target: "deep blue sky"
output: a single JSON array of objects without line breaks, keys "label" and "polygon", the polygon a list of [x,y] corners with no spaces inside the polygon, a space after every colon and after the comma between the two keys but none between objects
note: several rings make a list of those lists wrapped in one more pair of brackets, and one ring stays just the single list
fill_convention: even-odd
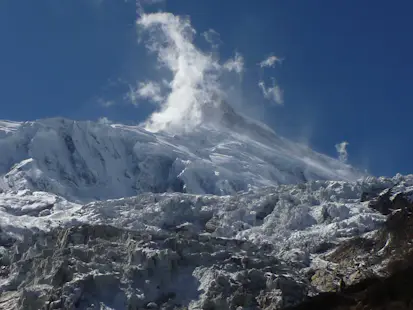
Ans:
[{"label": "deep blue sky", "polygon": [[[285,103],[283,107],[269,107],[264,111],[265,121],[283,135],[298,140],[307,141],[315,150],[336,157],[334,145],[344,140],[349,142],[349,162],[378,176],[413,172],[413,121],[413,17],[413,1],[352,0],[342,1],[320,0],[287,1],[265,0],[256,1],[244,0],[168,0],[158,8],[177,14],[189,15],[193,26],[200,33],[211,28],[220,33],[223,43],[221,50],[221,58],[230,57],[236,49],[246,58],[246,72],[255,72],[257,63],[272,52],[286,60],[273,72],[284,91]],[[56,116],[62,116],[77,119],[96,119],[102,116],[118,121],[141,121],[149,114],[149,106],[134,107],[122,99],[129,83],[133,83],[151,72],[144,47],[138,45],[134,21],[136,16],[134,3],[121,0],[5,0],[0,2],[0,82],[1,108],[0,119],[25,120]],[[244,79],[245,98],[252,98],[250,92],[255,76]],[[109,108],[102,106],[101,102],[110,100],[118,102]]]}]

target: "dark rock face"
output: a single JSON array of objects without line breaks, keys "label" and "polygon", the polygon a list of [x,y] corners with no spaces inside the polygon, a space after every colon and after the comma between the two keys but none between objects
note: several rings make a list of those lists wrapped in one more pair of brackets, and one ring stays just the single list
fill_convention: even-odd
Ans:
[{"label": "dark rock face", "polygon": [[387,309],[402,310],[409,310],[413,308],[413,265],[403,270],[394,273],[390,276],[386,278],[368,278],[339,292],[322,293],[315,297],[295,307],[287,308],[293,310],[321,309],[354,310],[362,309],[381,310]]},{"label": "dark rock face", "polygon": [[[369,202],[369,207],[379,212],[384,215],[388,215],[396,210],[403,210],[411,208],[411,203],[408,197],[410,197],[412,193],[410,192],[400,193],[395,194],[393,198],[392,187],[383,191],[379,194],[371,199]],[[362,196],[365,196],[364,192]],[[363,202],[363,197],[361,199]]]},{"label": "dark rock face", "polygon": [[[332,291],[322,293],[294,307],[288,308],[297,310],[312,309],[375,309],[413,309],[413,204],[410,200],[411,193],[399,193],[391,201],[390,196],[391,191],[388,190],[374,200],[370,205],[385,214],[389,214],[385,225],[370,238],[358,237],[343,243],[333,252],[325,256],[326,260],[335,264],[334,270],[317,270],[312,279],[313,285],[324,286],[324,291]],[[345,288],[341,290],[333,287],[327,288],[327,284],[338,278],[339,274],[344,274],[347,284]]]},{"label": "dark rock face", "polygon": [[374,199],[378,197],[382,191],[383,192],[385,190],[387,189],[382,187],[377,187],[375,188],[369,189],[368,191],[364,191],[361,196],[360,199],[361,202],[369,201]]},{"label": "dark rock face", "polygon": [[392,201],[390,199],[392,192],[391,194],[391,189],[387,189],[380,195],[369,202],[369,207],[379,212],[384,215],[387,215],[391,213],[393,205]]}]

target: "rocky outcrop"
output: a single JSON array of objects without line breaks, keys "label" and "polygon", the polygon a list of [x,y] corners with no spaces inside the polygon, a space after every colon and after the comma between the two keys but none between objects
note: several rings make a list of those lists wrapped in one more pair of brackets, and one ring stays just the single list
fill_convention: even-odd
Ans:
[{"label": "rocky outcrop", "polygon": [[[379,210],[384,214],[389,214],[387,220],[382,228],[370,235],[351,239],[342,243],[333,251],[322,256],[334,268],[320,268],[312,271],[311,283],[322,293],[290,309],[355,309],[400,309],[413,309],[413,205],[410,192],[393,194],[390,189],[383,192],[370,203],[371,207]],[[340,278],[344,284],[340,287],[339,282]]]}]

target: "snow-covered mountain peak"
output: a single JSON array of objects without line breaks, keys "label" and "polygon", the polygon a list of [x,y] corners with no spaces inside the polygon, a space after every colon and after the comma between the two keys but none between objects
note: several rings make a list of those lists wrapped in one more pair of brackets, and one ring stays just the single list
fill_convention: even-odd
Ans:
[{"label": "snow-covered mountain peak", "polygon": [[225,126],[215,127],[207,124],[196,127],[192,131],[175,134],[167,132],[150,133],[140,126],[128,126],[120,124],[105,124],[88,121],[74,121],[61,118],[45,119],[32,122],[19,123],[3,122],[3,127],[8,128],[7,133],[0,137],[0,171],[2,188],[18,190],[26,189],[46,191],[62,196],[74,201],[87,201],[132,196],[142,192],[159,192],[174,191],[201,194],[225,195],[255,187],[304,182],[310,180],[342,180],[353,181],[364,176],[351,167],[336,160],[314,152],[308,148],[284,139],[265,127],[244,118],[229,109],[227,116],[221,120],[227,122]]},{"label": "snow-covered mountain peak", "polygon": [[21,123],[19,122],[14,122],[10,121],[0,120],[0,137],[2,134],[6,134],[14,131],[18,129],[19,126],[20,128]]}]

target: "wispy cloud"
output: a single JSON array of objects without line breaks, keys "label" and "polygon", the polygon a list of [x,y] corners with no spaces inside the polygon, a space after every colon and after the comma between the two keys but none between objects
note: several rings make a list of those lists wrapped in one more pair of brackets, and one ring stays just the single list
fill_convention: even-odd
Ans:
[{"label": "wispy cloud", "polygon": [[282,61],[283,60],[274,55],[272,55],[270,56],[259,63],[259,65],[261,68],[270,67],[275,67],[276,63],[281,63]]},{"label": "wispy cloud", "polygon": [[275,82],[273,79],[272,84],[272,85],[267,87],[264,82],[265,81],[261,81],[257,84],[261,90],[264,97],[265,98],[270,101],[275,103],[281,105],[284,103],[283,95],[283,91]]},{"label": "wispy cloud", "polygon": [[114,123],[106,117],[102,117],[98,119],[98,123],[104,125],[108,125]]},{"label": "wispy cloud", "polygon": [[111,107],[111,106],[115,105],[115,101],[111,100],[105,100],[101,98],[99,100],[98,98],[98,103],[102,106],[106,108]]},{"label": "wispy cloud", "polygon": [[337,151],[339,156],[339,160],[343,162],[347,162],[348,158],[348,155],[347,146],[350,144],[346,141],[344,141],[335,145],[336,151]]},{"label": "wispy cloud", "polygon": [[219,33],[212,29],[209,29],[209,30],[202,33],[202,35],[207,42],[215,49],[219,47],[222,43]]},{"label": "wispy cloud", "polygon": [[244,59],[242,55],[240,53],[236,52],[234,57],[228,60],[224,63],[224,67],[226,70],[234,72],[241,75],[244,70]]},{"label": "wispy cloud", "polygon": [[[272,102],[280,105],[284,104],[284,100],[283,91],[276,82],[274,78],[271,78],[272,81],[270,86],[266,86],[265,82],[261,79],[258,83],[258,85],[261,90],[264,97],[268,100]],[[276,64],[277,63],[281,63],[282,61],[280,58],[274,55],[271,55],[259,63],[257,64],[262,68],[274,68]]]},{"label": "wispy cloud", "polygon": [[139,105],[140,99],[143,99],[151,101],[153,103],[159,104],[163,102],[164,98],[162,95],[162,90],[160,84],[156,82],[152,81],[148,81],[144,82],[139,82],[137,86],[128,85],[129,89],[127,93],[124,98],[126,100],[134,105]]},{"label": "wispy cloud", "polygon": [[128,84],[129,90],[125,95],[123,99],[130,103],[134,105],[138,105],[139,102],[138,101],[139,97],[138,97],[136,88],[133,86]]},{"label": "wispy cloud", "polygon": [[138,88],[136,90],[136,95],[140,98],[147,99],[155,103],[159,103],[163,102],[164,98],[163,98],[161,89],[160,85],[156,82],[150,81],[146,81],[148,82],[141,82],[138,84]]},{"label": "wispy cloud", "polygon": [[151,5],[158,4],[166,2],[166,0],[135,0],[142,5]]},{"label": "wispy cloud", "polygon": [[136,15],[139,16],[144,15],[145,13],[146,8],[152,6],[163,4],[167,1],[165,0],[124,0],[125,2],[132,1],[130,2],[135,2],[136,6]]}]

